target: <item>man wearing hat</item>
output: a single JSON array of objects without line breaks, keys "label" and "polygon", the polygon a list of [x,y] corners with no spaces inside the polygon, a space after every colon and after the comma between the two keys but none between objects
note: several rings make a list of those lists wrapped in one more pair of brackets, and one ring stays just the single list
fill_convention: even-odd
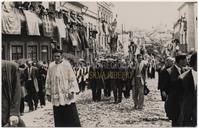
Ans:
[{"label": "man wearing hat", "polygon": [[166,84],[167,80],[166,82],[167,76],[168,78],[166,71],[167,73],[167,69],[173,66],[174,62],[174,58],[170,57],[168,57],[165,61],[165,63],[161,69],[160,69],[159,73],[158,86],[158,90],[160,90],[160,94],[161,94],[162,101],[166,101],[167,95],[164,89],[167,85],[166,86],[167,82]]},{"label": "man wearing hat", "polygon": [[179,79],[179,83],[183,88],[184,93],[183,93],[182,97],[181,110],[179,117],[178,124],[179,122],[179,126],[190,127],[196,127],[197,125],[197,52],[195,52],[191,55],[190,60],[190,65],[191,69],[190,70],[186,72],[181,75],[180,75]]},{"label": "man wearing hat", "polygon": [[167,95],[168,95],[168,100],[167,98],[165,105],[166,103],[166,112],[169,119],[170,120],[172,120],[172,126],[174,127],[178,126],[178,125],[177,121],[179,116],[180,110],[181,100],[182,94],[182,90],[181,86],[178,82],[178,77],[184,72],[183,67],[185,67],[187,63],[187,59],[185,54],[183,53],[179,53],[175,58],[175,63],[172,67],[167,69],[167,78],[163,81],[167,81],[166,83],[166,87],[164,89]]}]

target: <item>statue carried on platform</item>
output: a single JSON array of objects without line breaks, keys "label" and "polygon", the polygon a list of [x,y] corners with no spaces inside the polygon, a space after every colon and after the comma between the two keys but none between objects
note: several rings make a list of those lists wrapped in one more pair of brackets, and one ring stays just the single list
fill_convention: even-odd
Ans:
[{"label": "statue carried on platform", "polygon": [[109,28],[110,36],[110,43],[109,41],[110,48],[110,52],[113,53],[117,52],[117,45],[118,35],[115,30],[116,30],[117,25],[117,21],[115,18],[114,21],[110,24]]}]

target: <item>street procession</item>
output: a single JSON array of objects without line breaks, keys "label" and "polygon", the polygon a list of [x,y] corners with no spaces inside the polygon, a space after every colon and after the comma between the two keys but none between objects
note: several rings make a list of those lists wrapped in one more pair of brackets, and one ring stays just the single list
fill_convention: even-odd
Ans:
[{"label": "street procession", "polygon": [[161,2],[141,2],[127,1],[123,2],[109,1],[92,1],[90,2],[80,1],[1,1],[1,8],[1,98],[1,127],[146,127],[197,127],[197,16],[197,1],[185,2],[180,1],[170,2],[165,1]]}]

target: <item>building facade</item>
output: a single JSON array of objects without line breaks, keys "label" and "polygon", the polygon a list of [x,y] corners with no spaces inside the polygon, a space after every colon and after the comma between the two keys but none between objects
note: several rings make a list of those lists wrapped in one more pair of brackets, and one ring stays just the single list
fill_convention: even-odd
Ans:
[{"label": "building facade", "polygon": [[[32,13],[29,9],[28,11],[27,3],[29,2],[23,4],[19,2],[4,2],[1,4],[2,8],[1,12],[2,16],[1,18],[2,22],[2,59],[11,60],[16,60],[24,58],[28,58],[34,61],[42,60],[46,62],[47,62],[52,59],[51,50],[52,52],[51,44],[52,46],[51,41],[52,43],[51,37],[42,36],[39,30],[39,28],[41,24],[41,22],[36,13]],[[24,10],[31,15],[32,20],[34,20],[34,30],[30,31],[27,30],[27,23],[30,23],[31,21],[30,17],[25,17],[25,16],[22,12],[22,10]],[[23,5],[23,8],[19,8],[19,6],[22,7]],[[37,6],[37,3],[35,3],[35,6]]]},{"label": "building facade", "polygon": [[80,2],[87,6],[87,10],[84,12],[82,14],[84,18],[84,23],[86,24],[87,28],[87,39],[89,43],[89,48],[87,52],[88,56],[87,60],[88,59],[91,62],[93,62],[94,58],[97,56],[98,50],[98,46],[99,42],[98,37],[98,20],[97,7],[97,3],[95,2]]},{"label": "building facade", "polygon": [[197,13],[197,3],[195,2],[186,2],[182,4],[178,9],[179,16],[178,20],[174,26],[174,39],[177,39],[180,43],[180,50],[187,52],[191,50],[195,50],[197,47]]},{"label": "building facade", "polygon": [[[16,60],[24,58],[25,59],[30,59],[36,61],[42,60],[47,62],[52,60],[52,48],[58,47],[65,52],[71,53],[77,56],[81,57],[81,51],[77,51],[76,49],[70,49],[70,42],[68,42],[69,39],[66,40],[67,36],[70,38],[68,33],[69,31],[64,32],[62,36],[61,33],[60,27],[68,30],[72,23],[72,14],[76,18],[77,13],[80,14],[85,10],[86,6],[78,2],[3,2],[2,7],[2,59],[12,60]],[[68,13],[68,24],[63,17],[59,18],[59,14],[63,12]],[[62,22],[58,22],[58,20],[62,20]],[[14,22],[8,22],[10,21],[16,21]],[[64,36],[64,39],[60,37]],[[59,23],[62,23],[61,26]],[[26,15],[26,13],[30,15]]]},{"label": "building facade", "polygon": [[112,10],[114,6],[111,2],[97,2],[98,8],[98,23],[99,27],[98,25],[99,33],[99,45],[100,49],[102,52],[106,52],[110,51],[109,44],[108,44],[110,41],[110,37],[108,29],[108,27],[113,20],[113,12]]},{"label": "building facade", "polygon": [[[28,58],[35,61],[39,60],[48,61],[52,60],[52,48],[58,47],[67,53],[70,53],[86,60],[91,61],[96,57],[97,53],[108,49],[109,36],[109,32],[108,28],[112,20],[113,16],[112,7],[113,9],[113,4],[109,2],[73,2],[60,1],[56,2],[6,2],[2,4],[2,14],[3,12],[2,21],[2,59],[13,60],[17,60],[23,58]],[[7,29],[15,29],[16,24],[18,25],[18,29],[21,31],[17,33]],[[9,23],[9,18],[13,20],[14,17],[17,22],[15,23]],[[86,30],[82,37],[78,30]],[[24,15],[24,11],[32,15],[32,19],[28,15]],[[9,14],[4,10],[12,8]],[[34,34],[29,34],[28,29],[32,30]],[[32,21],[35,29],[34,31],[31,27]],[[87,44],[83,44],[83,41],[87,41]],[[60,23],[62,24],[62,28],[60,28]],[[10,28],[6,27],[8,26],[13,26]],[[49,32],[45,35],[46,31]],[[63,32],[65,34],[60,34]]]},{"label": "building facade", "polygon": [[48,62],[52,57],[51,53],[52,49],[50,44],[51,40],[50,38],[42,37],[33,37],[14,35],[2,35],[2,59],[11,60],[16,60],[24,58],[28,58],[34,61],[41,60]]}]

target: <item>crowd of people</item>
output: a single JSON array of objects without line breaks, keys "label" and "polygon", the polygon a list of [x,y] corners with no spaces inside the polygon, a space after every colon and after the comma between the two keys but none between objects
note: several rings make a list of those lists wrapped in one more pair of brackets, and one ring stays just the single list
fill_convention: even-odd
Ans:
[{"label": "crowd of people", "polygon": [[168,57],[161,61],[157,61],[157,59],[148,57],[143,54],[138,54],[130,61],[123,59],[111,57],[107,57],[103,59],[96,58],[92,64],[89,64],[83,61],[76,63],[63,59],[62,50],[55,49],[53,51],[54,61],[49,64],[44,63],[41,61],[34,63],[30,60],[29,60],[22,64],[9,61],[2,61],[2,104],[3,102],[2,111],[2,126],[13,126],[17,124],[20,126],[25,126],[25,123],[19,117],[23,115],[26,101],[30,111],[33,111],[37,109],[40,104],[41,108],[46,105],[46,99],[53,104],[54,121],[56,127],[65,127],[63,126],[77,127],[81,126],[79,117],[75,102],[76,102],[76,95],[84,92],[88,89],[92,89],[92,100],[95,102],[103,101],[102,97],[110,98],[113,92],[114,102],[116,104],[121,103],[123,96],[126,98],[130,98],[131,92],[135,110],[142,110],[144,106],[144,101],[145,89],[146,87],[148,89],[146,80],[155,78],[155,72],[158,71],[158,88],[160,91],[161,97],[165,104],[165,109],[168,119],[172,121],[172,126],[197,126],[196,93],[197,52],[195,52],[188,55],[181,53],[178,54],[174,57]]},{"label": "crowd of people", "polygon": [[163,62],[162,66],[159,70],[158,89],[159,89],[161,93],[162,101],[165,101],[165,111],[167,115],[168,119],[172,121],[172,126],[175,127],[184,126],[188,126],[195,127],[197,124],[197,52],[193,52],[195,53],[192,53],[187,56],[186,54],[180,53],[174,58],[169,57]]},{"label": "crowd of people", "polygon": [[[142,97],[143,94],[144,96],[143,90],[142,91],[141,89],[141,94],[138,94],[138,90],[135,86],[135,82],[139,81],[132,78],[139,77],[140,77],[140,81],[142,79],[144,79],[137,84],[142,84],[138,86],[143,86],[144,90],[144,85],[146,84],[145,77],[146,70],[147,64],[143,61],[143,57],[140,53],[138,56],[138,61],[137,63],[133,62],[134,63],[125,60],[116,58],[116,59],[105,58],[105,59],[101,61],[99,60],[95,61],[90,67],[88,80],[89,86],[92,90],[92,97],[93,101],[101,101],[102,90],[103,90],[104,96],[108,98],[109,97],[111,97],[111,92],[113,92],[114,99],[114,103],[118,103],[122,102],[122,96],[123,94],[125,98],[129,98],[130,96],[130,90],[135,90],[134,91],[134,97],[133,95],[134,100],[139,99],[138,96]],[[140,67],[137,67],[141,65],[141,69],[137,69]],[[135,88],[133,89],[131,88],[133,87]],[[140,110],[142,107],[141,105]]]}]

